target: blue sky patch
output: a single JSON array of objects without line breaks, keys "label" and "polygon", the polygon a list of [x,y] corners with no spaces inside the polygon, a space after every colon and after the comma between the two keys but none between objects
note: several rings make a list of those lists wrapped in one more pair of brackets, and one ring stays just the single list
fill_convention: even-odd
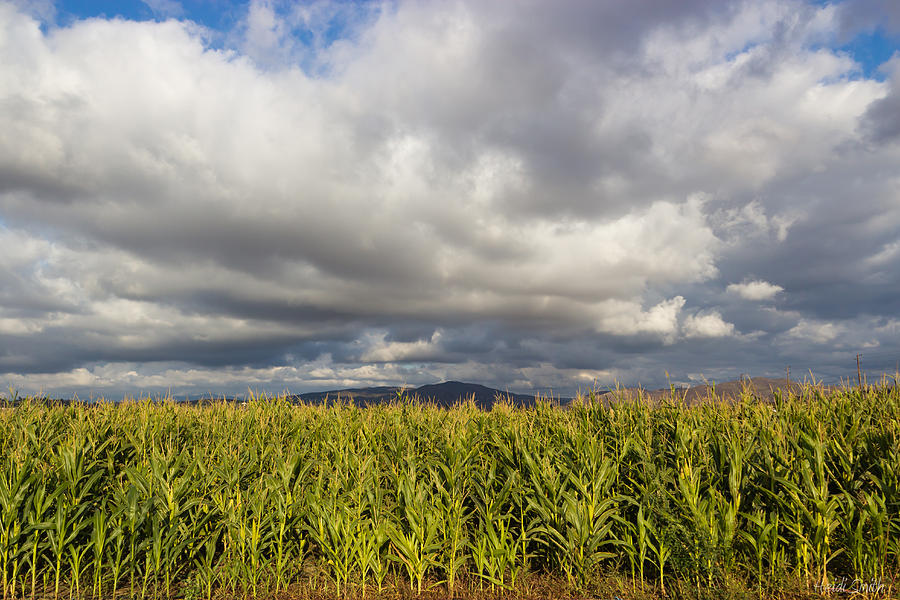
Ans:
[{"label": "blue sky patch", "polygon": [[848,53],[860,66],[862,74],[865,78],[870,78],[883,81],[887,75],[879,68],[892,57],[896,52],[900,51],[900,36],[895,35],[891,36],[887,35],[880,29],[860,33],[847,44],[838,47],[837,50]]}]

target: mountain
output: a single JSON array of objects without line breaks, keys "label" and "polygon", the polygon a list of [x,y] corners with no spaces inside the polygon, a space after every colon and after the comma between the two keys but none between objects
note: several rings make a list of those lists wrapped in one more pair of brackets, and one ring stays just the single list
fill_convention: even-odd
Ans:
[{"label": "mountain", "polygon": [[[442,407],[449,407],[462,401],[473,400],[479,408],[491,408],[499,398],[507,399],[515,406],[533,406],[536,398],[532,395],[510,393],[481,385],[456,381],[448,381],[442,383],[425,385],[417,388],[389,387],[379,387],[357,388],[306,393],[294,397],[308,403],[333,402],[339,400],[349,401],[359,406],[363,406],[397,400],[401,392],[405,398],[429,402]],[[571,398],[558,398],[561,403],[569,402]]]},{"label": "mountain", "polygon": [[466,400],[473,399],[476,405],[482,408],[492,407],[498,398],[506,399],[515,406],[533,406],[536,398],[532,395],[517,394],[486,387],[482,385],[452,381],[439,384],[425,385],[415,389],[414,394],[423,399],[429,399],[442,406],[451,406],[461,399]]},{"label": "mountain", "polygon": [[376,404],[397,399],[399,391],[409,388],[385,386],[376,387],[354,388],[305,393],[293,396],[293,398],[308,403],[315,403],[343,401],[349,401],[363,407],[368,404]]},{"label": "mountain", "polygon": [[[527,407],[535,405],[534,395],[512,393],[481,385],[456,381],[448,381],[442,383],[426,385],[417,388],[393,386],[354,388],[297,394],[287,397],[291,400],[312,404],[349,402],[361,407],[395,401],[402,397],[406,399],[427,402],[442,407],[449,407],[472,399],[478,408],[489,409],[500,399],[508,400],[511,405],[518,407]],[[695,404],[713,396],[727,402],[740,398],[744,390],[762,402],[772,402],[776,394],[786,392],[789,388],[791,393],[798,394],[805,385],[792,381],[789,385],[785,379],[755,377],[726,382],[674,389],[675,396],[688,404]],[[672,398],[673,390],[668,388],[653,390],[634,387],[606,391],[600,390],[595,391],[595,398],[605,404],[640,398],[654,402],[664,401]],[[242,403],[248,399],[244,396],[226,397],[191,396],[170,398],[176,401],[194,405],[220,401]],[[82,403],[80,399],[61,399],[43,398],[43,402],[66,405]],[[552,397],[552,401],[564,406],[572,402],[572,397]],[[0,407],[18,405],[23,399],[18,398],[13,400],[0,400]],[[817,384],[817,388],[826,393],[842,388],[834,385],[824,386]]]},{"label": "mountain", "polygon": [[[356,388],[307,393],[294,396],[297,400],[309,403],[348,401],[358,406],[363,406],[388,402],[397,400],[402,392],[404,398],[429,402],[442,407],[448,407],[471,398],[479,408],[490,409],[499,399],[508,399],[513,406],[528,407],[536,403],[533,395],[511,393],[477,384],[454,381],[448,381],[442,383],[426,385],[417,388],[405,387],[378,387]],[[713,395],[725,401],[738,399],[744,389],[759,400],[771,402],[778,390],[787,391],[788,385],[785,379],[764,378],[758,377],[720,383],[695,386],[690,388],[675,388],[674,393],[688,404],[694,404]],[[597,398],[606,404],[639,396],[652,401],[657,401],[672,398],[672,389],[647,390],[639,388],[623,388],[618,390],[597,392]],[[795,393],[800,392],[801,386],[798,382],[790,382],[790,390]],[[572,398],[563,397],[552,399],[563,405],[570,403]]]}]

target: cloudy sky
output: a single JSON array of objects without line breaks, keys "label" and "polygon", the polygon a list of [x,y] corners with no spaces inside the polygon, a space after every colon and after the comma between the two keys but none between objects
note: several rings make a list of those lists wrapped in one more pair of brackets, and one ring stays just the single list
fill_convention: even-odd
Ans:
[{"label": "cloudy sky", "polygon": [[643,384],[735,379],[740,375],[812,374],[829,382],[855,373],[856,352],[869,373],[895,372],[900,356],[900,4],[891,0],[748,0],[398,1],[352,3],[206,0],[107,2],[0,1],[0,386],[57,396],[173,392],[309,391],[348,386],[422,384],[454,378],[522,392]]}]

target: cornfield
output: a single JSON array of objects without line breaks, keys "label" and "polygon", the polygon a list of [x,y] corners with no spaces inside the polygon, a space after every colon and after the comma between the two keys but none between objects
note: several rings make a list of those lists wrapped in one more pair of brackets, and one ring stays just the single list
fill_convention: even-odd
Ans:
[{"label": "cornfield", "polygon": [[254,399],[243,406],[224,402],[195,406],[149,400],[55,406],[32,398],[0,410],[0,562],[3,598],[160,598],[271,597],[298,589],[335,596],[384,594],[401,587],[414,596],[436,589],[451,596],[459,590],[513,591],[535,573],[556,577],[572,590],[588,590],[597,577],[614,575],[626,594],[670,595],[677,589],[715,590],[738,580],[752,596],[771,597],[786,580],[801,581],[812,591],[843,577],[879,585],[869,590],[886,598],[896,591],[893,579],[900,570],[900,391],[883,385],[825,393],[814,386],[767,404],[747,396],[734,402],[709,401],[687,407],[676,397],[658,404],[636,399],[605,405],[589,394],[564,409],[546,401],[526,410],[501,404],[486,412],[467,402],[448,410],[405,400],[379,407],[291,405],[284,397]]}]

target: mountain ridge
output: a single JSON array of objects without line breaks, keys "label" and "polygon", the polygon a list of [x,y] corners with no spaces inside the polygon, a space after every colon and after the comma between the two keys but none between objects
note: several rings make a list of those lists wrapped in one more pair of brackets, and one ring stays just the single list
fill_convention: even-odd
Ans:
[{"label": "mountain ridge", "polygon": [[[315,404],[331,404],[347,402],[360,407],[393,402],[399,400],[423,402],[446,408],[471,400],[478,408],[489,409],[500,399],[516,407],[533,407],[539,398],[565,406],[574,400],[570,397],[515,393],[472,383],[451,380],[417,387],[403,386],[378,386],[338,389],[281,396],[292,402]],[[734,401],[746,393],[761,401],[770,402],[779,394],[789,390],[796,395],[806,384],[781,378],[747,377],[738,380],[685,387],[650,389],[639,387],[593,390],[593,398],[607,404],[624,400],[646,400],[658,402],[672,397],[687,404],[694,404],[714,397],[720,400]],[[181,397],[168,395],[164,398],[157,396],[156,401],[170,400],[198,405],[218,401],[245,403],[253,396],[193,396]],[[40,397],[41,401],[66,405],[85,402],[76,397],[68,399]],[[26,399],[17,395],[12,399],[0,399],[0,406],[16,406]],[[815,382],[815,387],[825,393],[842,387]],[[588,397],[590,389],[578,393],[583,397]],[[92,398],[87,404],[96,402]]]},{"label": "mountain ridge", "polygon": [[[522,407],[534,406],[538,398],[551,400],[563,405],[570,403],[574,398],[568,397],[514,393],[478,384],[451,380],[417,387],[387,386],[333,390],[297,394],[291,397],[304,402],[315,403],[345,401],[361,406],[393,401],[400,398],[415,399],[447,407],[472,399],[479,408],[491,408],[499,399],[508,400],[512,405]],[[736,400],[745,392],[762,401],[772,401],[778,393],[790,392],[797,393],[803,384],[785,379],[758,377],[748,378],[719,383],[707,383],[690,387],[676,387],[651,390],[639,387],[623,388],[594,392],[595,397],[603,402],[613,402],[617,400],[641,398],[657,401],[674,396],[691,405],[713,396],[726,400]]]},{"label": "mountain ridge", "polygon": [[[400,398],[415,399],[444,407],[448,407],[471,399],[480,408],[491,408],[499,398],[506,399],[515,406],[533,406],[536,401],[535,395],[508,392],[478,384],[451,380],[439,383],[422,385],[418,387],[390,386],[381,386],[362,388],[350,388],[298,394],[293,397],[304,402],[318,403],[327,402],[348,401],[359,406],[389,402]],[[572,398],[554,398],[564,404]]]}]

